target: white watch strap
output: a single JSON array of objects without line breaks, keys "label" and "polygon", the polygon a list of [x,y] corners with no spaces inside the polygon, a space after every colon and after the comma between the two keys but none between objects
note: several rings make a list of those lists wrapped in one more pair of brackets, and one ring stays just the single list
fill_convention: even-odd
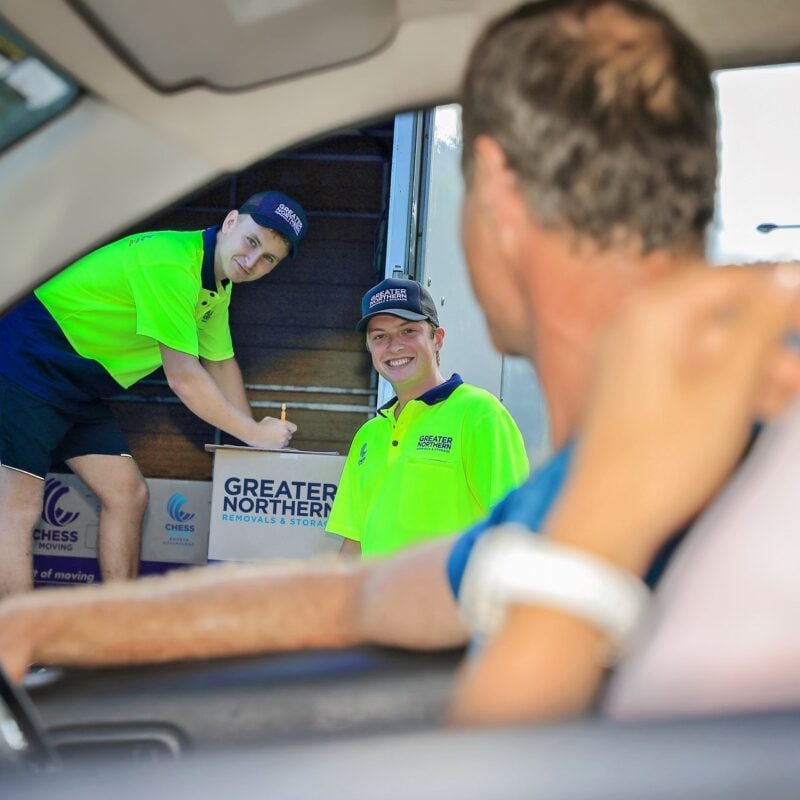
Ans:
[{"label": "white watch strap", "polygon": [[649,604],[650,592],[639,578],[587,552],[559,544],[516,523],[508,523],[489,530],[477,542],[469,559],[459,594],[461,611],[472,632],[480,637],[490,635],[501,625],[508,605],[521,603],[556,608],[582,618],[605,633],[612,641],[617,652],[625,647],[635,632]]}]

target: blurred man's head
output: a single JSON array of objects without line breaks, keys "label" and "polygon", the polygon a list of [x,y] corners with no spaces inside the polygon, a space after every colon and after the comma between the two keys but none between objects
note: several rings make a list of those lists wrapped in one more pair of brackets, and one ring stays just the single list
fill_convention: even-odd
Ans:
[{"label": "blurred man's head", "polygon": [[555,440],[569,436],[578,423],[585,399],[594,349],[603,329],[632,290],[662,273],[702,261],[705,229],[713,214],[717,162],[715,100],[706,59],[701,52],[663,13],[638,0],[541,0],[527,4],[491,23],[476,44],[468,64],[462,91],[463,162],[466,190],[462,216],[462,238],[475,293],[485,313],[494,344],[503,352],[524,355],[535,363],[547,397]]},{"label": "blurred man's head", "polygon": [[542,0],[524,5],[491,25],[475,45],[463,84],[463,166],[468,185],[474,177],[475,140],[482,135],[495,139],[527,198],[530,211],[541,225],[564,228],[608,246],[627,238],[645,250],[699,245],[713,213],[717,167],[715,99],[707,62],[699,48],[661,12],[638,0]]}]

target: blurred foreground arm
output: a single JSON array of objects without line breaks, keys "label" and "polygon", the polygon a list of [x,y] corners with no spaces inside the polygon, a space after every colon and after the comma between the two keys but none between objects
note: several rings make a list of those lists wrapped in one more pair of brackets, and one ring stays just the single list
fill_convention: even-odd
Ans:
[{"label": "blurred foreground arm", "polygon": [[101,665],[197,659],[273,651],[346,646],[367,642],[427,650],[452,647],[466,642],[466,634],[446,580],[444,565],[453,540],[441,539],[392,559],[360,563],[350,559],[330,559],[317,562],[285,561],[255,565],[232,565],[201,568],[131,582],[76,588],[42,590],[10,598],[0,603],[0,661],[11,678],[20,680],[29,664]]},{"label": "blurred foreground arm", "polygon": [[[800,389],[800,360],[784,343],[784,335],[797,321],[797,292],[792,286],[796,273],[731,268],[688,272],[665,279],[640,293],[622,312],[602,352],[572,475],[544,530],[553,541],[588,552],[639,576],[645,571],[661,544],[711,498],[737,461],[749,439],[753,417],[776,415]],[[592,702],[606,666],[611,643],[589,622],[554,608],[519,604],[511,607],[498,633],[462,673],[451,708],[455,722],[488,724],[563,716],[583,712]]]}]

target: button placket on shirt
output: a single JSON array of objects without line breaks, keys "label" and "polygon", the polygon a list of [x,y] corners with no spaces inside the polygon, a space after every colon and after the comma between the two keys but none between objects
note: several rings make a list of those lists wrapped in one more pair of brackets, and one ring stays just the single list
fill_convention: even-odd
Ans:
[{"label": "button placket on shirt", "polygon": [[402,451],[402,442],[409,429],[414,423],[419,412],[418,407],[419,404],[415,401],[411,401],[403,410],[398,419],[389,419],[392,427],[389,450],[390,452],[390,457],[397,455]]},{"label": "button placket on shirt", "polygon": [[391,415],[389,420],[390,426],[390,431],[389,444],[387,457],[391,462],[396,457],[400,450],[400,440],[402,435],[403,423],[401,414],[401,420],[396,420],[394,417],[393,412],[390,412]]}]

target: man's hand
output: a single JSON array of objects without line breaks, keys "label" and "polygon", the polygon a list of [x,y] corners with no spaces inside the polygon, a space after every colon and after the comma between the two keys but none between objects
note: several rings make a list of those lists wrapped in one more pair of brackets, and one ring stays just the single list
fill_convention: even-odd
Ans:
[{"label": "man's hand", "polygon": [[289,443],[293,434],[297,429],[297,425],[289,421],[284,421],[270,417],[265,417],[255,424],[254,434],[251,439],[246,441],[247,444],[252,446],[270,448],[281,448],[286,447]]},{"label": "man's hand", "polygon": [[[641,574],[665,539],[706,503],[734,466],[749,438],[754,417],[760,413],[776,414],[800,393],[800,355],[786,343],[785,335],[799,323],[797,273],[783,265],[776,270],[741,268],[691,270],[662,279],[633,296],[610,329],[600,355],[571,476],[545,526],[545,533],[555,541],[593,553],[621,567]],[[555,608],[521,604],[510,607],[502,628],[463,673],[454,696],[450,716],[455,722],[487,724],[548,718],[581,712],[591,704],[605,666],[603,634],[585,620]]]},{"label": "man's hand", "polygon": [[[800,386],[800,353],[787,344],[785,336],[800,320],[797,289],[787,284],[800,276],[785,264],[777,269],[736,267],[689,271],[663,279],[632,297],[608,334],[600,353],[567,495],[583,495],[580,521],[571,513],[567,521],[554,514],[550,521],[576,537],[585,526],[583,514],[608,508],[609,528],[599,553],[638,573],[644,571],[661,543],[704,506],[733,468],[750,437],[755,417],[778,414],[797,393]],[[594,523],[591,538],[597,544],[601,537]]]}]

